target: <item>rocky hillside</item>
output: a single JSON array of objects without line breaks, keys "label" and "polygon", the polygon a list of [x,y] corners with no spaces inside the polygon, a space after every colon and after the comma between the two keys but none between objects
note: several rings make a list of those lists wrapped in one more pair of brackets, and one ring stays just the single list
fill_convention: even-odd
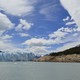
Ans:
[{"label": "rocky hillside", "polygon": [[44,56],[40,58],[35,60],[36,61],[45,62],[43,61],[50,62],[80,62],[80,46],[78,46],[67,50],[55,53],[52,53],[47,56]]}]

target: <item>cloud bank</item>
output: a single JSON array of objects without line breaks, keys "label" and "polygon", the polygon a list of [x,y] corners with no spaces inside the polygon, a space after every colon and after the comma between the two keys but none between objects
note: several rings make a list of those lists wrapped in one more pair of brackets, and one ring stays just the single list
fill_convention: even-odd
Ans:
[{"label": "cloud bank", "polygon": [[0,10],[4,11],[4,12],[9,14],[12,15],[18,16],[27,15],[33,11],[34,11],[34,6],[33,5],[36,1],[37,0],[31,1],[33,0],[28,1],[30,0],[0,0]]},{"label": "cloud bank", "polygon": [[68,11],[71,16],[75,21],[78,26],[80,27],[80,0],[60,0],[60,1],[64,8]]},{"label": "cloud bank", "polygon": [[13,28],[14,25],[10,20],[5,14],[0,13],[0,31],[3,31]]}]

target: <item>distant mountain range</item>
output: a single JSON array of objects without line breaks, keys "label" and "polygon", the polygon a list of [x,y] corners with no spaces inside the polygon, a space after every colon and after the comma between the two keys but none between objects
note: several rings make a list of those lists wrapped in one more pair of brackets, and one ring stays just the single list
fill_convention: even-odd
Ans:
[{"label": "distant mountain range", "polygon": [[0,51],[0,61],[3,62],[9,62],[22,61],[31,61],[36,58],[39,58],[41,56],[38,56],[32,53],[22,52],[17,52],[13,53],[15,52],[4,51]]},{"label": "distant mountain range", "polygon": [[66,50],[64,51],[54,53],[56,52],[54,52],[49,54],[49,55],[41,57],[41,58],[35,60],[35,61],[46,62],[44,61],[49,62],[80,62],[80,45]]}]

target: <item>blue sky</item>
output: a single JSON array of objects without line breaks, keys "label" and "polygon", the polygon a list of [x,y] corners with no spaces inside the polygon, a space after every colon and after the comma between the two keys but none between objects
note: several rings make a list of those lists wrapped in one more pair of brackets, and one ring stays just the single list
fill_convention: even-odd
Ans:
[{"label": "blue sky", "polygon": [[[1,0],[0,5],[0,45],[0,50],[18,51],[22,51],[31,52],[37,54],[45,54],[57,51],[62,51],[69,48],[73,47],[77,45],[79,45],[80,41],[80,26],[79,28],[80,22],[79,24],[80,17],[77,16],[80,16],[80,8],[78,3],[80,3],[80,1],[78,0],[75,1],[71,0],[36,0],[13,0],[15,1],[7,0]],[[79,13],[74,15],[73,12],[74,14],[76,11]],[[69,3],[69,7],[67,6]],[[76,4],[76,5],[74,4],[75,2]],[[72,4],[73,2],[73,6]],[[74,8],[74,12],[73,10]]]}]

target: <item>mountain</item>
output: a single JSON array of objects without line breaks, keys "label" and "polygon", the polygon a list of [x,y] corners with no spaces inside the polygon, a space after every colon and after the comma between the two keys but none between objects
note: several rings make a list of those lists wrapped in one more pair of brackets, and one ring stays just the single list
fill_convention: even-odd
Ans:
[{"label": "mountain", "polygon": [[76,46],[76,47],[71,48],[64,51],[58,52],[54,53],[56,52],[51,53],[47,56],[44,56],[40,58],[35,60],[35,61],[39,61],[44,62],[44,61],[49,62],[80,62],[80,46]]},{"label": "mountain", "polygon": [[7,62],[11,61],[9,62],[20,61],[31,61],[36,58],[38,58],[40,57],[32,53],[21,52],[17,52],[13,53],[15,52],[4,51],[0,51],[0,61],[3,62]]},{"label": "mountain", "polygon": [[50,56],[52,56],[57,55],[55,56],[59,55],[61,55],[65,54],[63,55],[74,54],[80,54],[80,45],[69,49],[67,49],[67,50],[55,53],[51,53]]}]

